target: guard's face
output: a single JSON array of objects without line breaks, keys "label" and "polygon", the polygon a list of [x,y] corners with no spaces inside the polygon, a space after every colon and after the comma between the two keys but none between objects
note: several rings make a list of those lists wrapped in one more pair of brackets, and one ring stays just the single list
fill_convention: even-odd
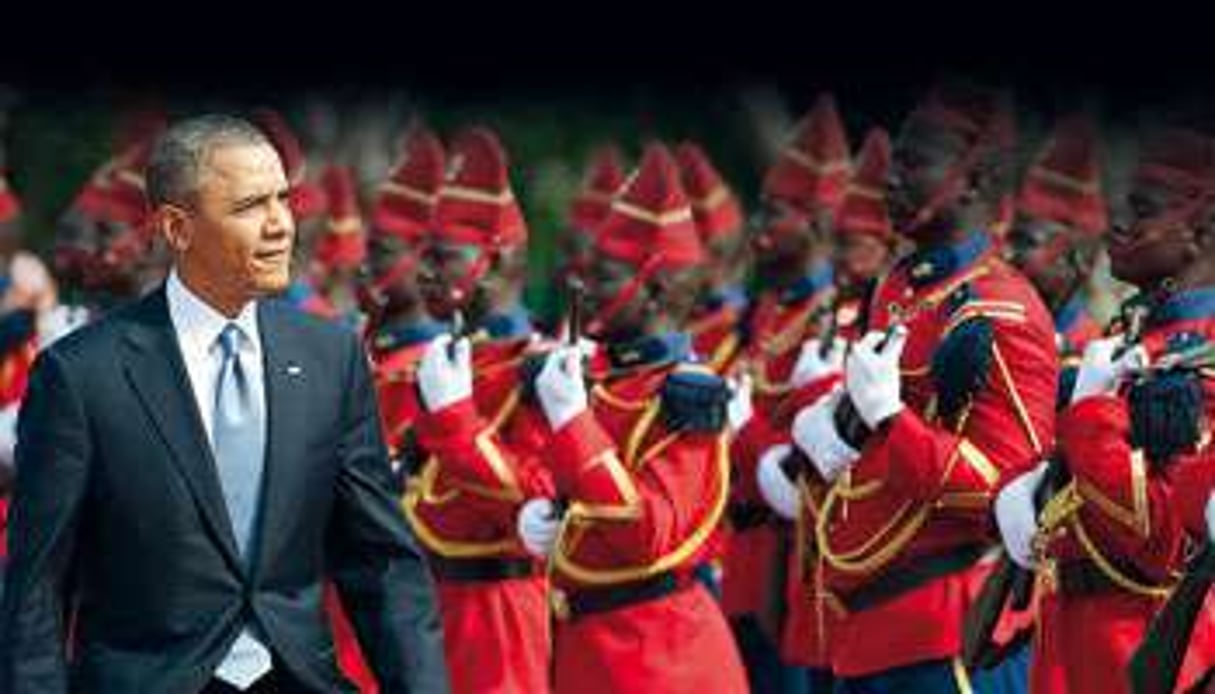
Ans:
[{"label": "guard's face", "polygon": [[1038,289],[1049,298],[1057,299],[1078,281],[1077,268],[1070,258],[1074,230],[1062,223],[1018,213],[1006,236],[1004,250],[1006,258],[1027,276]]},{"label": "guard's face", "polygon": [[768,203],[755,221],[751,241],[751,248],[754,259],[756,272],[762,282],[777,284],[794,279],[802,274],[807,255],[817,239],[826,235],[821,228],[826,220],[813,218],[783,205]]},{"label": "guard's face", "polygon": [[887,205],[895,231],[903,234],[913,229],[916,215],[925,208],[953,173],[965,151],[966,142],[959,134],[934,124],[910,117],[903,126],[893,146],[891,166],[887,181]]},{"label": "guard's face", "polygon": [[475,288],[468,278],[473,271],[482,251],[477,245],[453,243],[439,240],[431,240],[423,250],[422,265],[418,274],[419,287],[428,310],[432,315],[442,319],[450,318],[454,311],[463,307],[470,297],[463,295]]},{"label": "guard's face", "polygon": [[[593,325],[609,305],[615,302],[637,274],[636,269],[626,263],[606,257],[601,254],[594,254],[587,270],[585,299],[587,313]],[[610,340],[614,336],[634,332],[641,323],[646,293],[644,289],[639,291],[610,317],[591,337]]]},{"label": "guard's face", "polygon": [[290,280],[289,272],[294,233],[294,222],[288,203],[288,183],[277,153],[269,144],[223,146],[212,150],[202,169],[194,202],[186,212],[179,237],[169,240],[178,252],[180,268],[199,277],[206,277],[222,283],[233,292],[249,299],[285,290]]},{"label": "guard's face", "polygon": [[868,280],[876,278],[886,269],[891,253],[888,244],[870,234],[843,234],[839,240],[838,253],[839,266],[845,276],[857,280]]},{"label": "guard's face", "polygon": [[1151,287],[1181,271],[1193,260],[1195,235],[1192,223],[1198,212],[1191,197],[1157,182],[1136,179],[1128,195],[1129,218],[1125,225],[1115,225],[1110,236],[1109,253],[1112,273],[1116,278],[1143,288]]}]

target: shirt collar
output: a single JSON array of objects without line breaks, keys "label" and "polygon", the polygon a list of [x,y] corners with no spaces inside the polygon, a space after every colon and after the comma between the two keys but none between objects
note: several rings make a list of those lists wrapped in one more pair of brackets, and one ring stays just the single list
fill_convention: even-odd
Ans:
[{"label": "shirt collar", "polygon": [[447,324],[428,318],[424,318],[407,324],[381,329],[377,334],[374,341],[374,348],[381,352],[389,352],[427,342],[440,334],[450,329]]},{"label": "shirt collar", "polygon": [[636,340],[620,344],[608,344],[607,355],[612,368],[633,368],[661,363],[690,361],[692,353],[692,343],[689,334],[681,332],[673,332],[664,334],[644,336]]},{"label": "shirt collar", "polygon": [[1084,294],[1082,291],[1078,291],[1060,308],[1055,317],[1055,327],[1057,332],[1062,333],[1067,333],[1077,322],[1084,313],[1086,306]]},{"label": "shirt collar", "polygon": [[963,240],[956,243],[917,249],[898,264],[906,272],[910,284],[916,287],[928,286],[947,278],[971,266],[984,256],[991,247],[991,238],[983,231],[973,231]]},{"label": "shirt collar", "polygon": [[1176,322],[1196,320],[1215,316],[1215,287],[1205,287],[1182,291],[1172,294],[1155,306],[1151,314],[1151,323],[1155,325],[1162,325]]},{"label": "shirt collar", "polygon": [[257,317],[256,302],[248,302],[236,318],[230,320],[199,297],[184,284],[174,268],[166,282],[165,291],[171,320],[183,350],[192,355],[205,355],[209,353],[224,328],[230,323],[235,323],[243,335],[242,346],[252,348],[252,353],[257,357],[261,351]]},{"label": "shirt collar", "polygon": [[512,339],[527,337],[534,331],[529,314],[523,306],[516,306],[509,309],[487,315],[481,323],[481,327],[490,338],[495,340]]},{"label": "shirt collar", "polygon": [[798,303],[807,299],[833,284],[833,267],[829,262],[821,261],[814,266],[809,273],[800,279],[781,293],[780,300],[783,304],[789,304]]}]

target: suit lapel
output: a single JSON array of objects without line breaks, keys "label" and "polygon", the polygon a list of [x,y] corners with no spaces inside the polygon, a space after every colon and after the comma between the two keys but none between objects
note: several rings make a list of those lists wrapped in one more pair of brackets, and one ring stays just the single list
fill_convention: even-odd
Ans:
[{"label": "suit lapel", "polygon": [[167,302],[163,287],[144,299],[134,313],[126,334],[127,349],[123,356],[125,376],[172,454],[171,458],[185,480],[225,557],[235,571],[242,572],[241,563],[214,460],[168,311]]},{"label": "suit lapel", "polygon": [[293,480],[301,477],[297,469],[293,474],[291,467],[303,463],[302,434],[306,429],[307,400],[305,388],[306,378],[315,377],[306,367],[298,336],[293,335],[284,314],[285,308],[274,301],[259,302],[259,326],[263,355],[267,420],[265,471],[259,521],[259,537],[256,556],[260,559],[273,551],[274,534],[265,531],[276,526],[279,519],[299,497],[292,489]]}]

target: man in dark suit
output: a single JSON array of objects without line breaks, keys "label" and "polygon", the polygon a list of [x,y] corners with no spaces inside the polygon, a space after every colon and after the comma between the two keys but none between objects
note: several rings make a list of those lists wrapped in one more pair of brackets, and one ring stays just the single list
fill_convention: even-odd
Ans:
[{"label": "man in dark suit", "polygon": [[[354,335],[265,298],[286,287],[294,230],[282,162],[260,131],[238,118],[207,116],[179,123],[160,138],[147,168],[147,191],[156,224],[176,258],[164,288],[53,345],[37,362],[19,424],[16,491],[11,520],[11,562],[0,622],[0,692],[227,692],[334,691],[348,686],[338,673],[322,605],[322,581],[332,577],[383,691],[447,691],[433,585],[395,500],[366,359]],[[65,651],[65,615],[74,615],[73,641]],[[64,586],[75,586],[69,609]]]}]

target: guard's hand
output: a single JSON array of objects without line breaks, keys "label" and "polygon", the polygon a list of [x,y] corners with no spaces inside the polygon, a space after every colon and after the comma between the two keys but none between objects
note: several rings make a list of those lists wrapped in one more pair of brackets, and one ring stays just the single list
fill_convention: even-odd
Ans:
[{"label": "guard's hand", "polygon": [[752,377],[744,372],[740,377],[727,379],[731,392],[731,396],[727,406],[727,418],[731,433],[735,435],[750,421],[754,414],[753,399],[753,386]]},{"label": "guard's hand", "polygon": [[781,444],[768,448],[760,457],[756,472],[758,488],[764,500],[778,515],[787,520],[795,520],[800,512],[801,504],[799,489],[787,476],[780,463],[793,451],[789,444]]},{"label": "guard's hand", "polygon": [[813,338],[804,342],[788,382],[794,388],[800,388],[807,384],[842,372],[847,343],[843,338],[834,337],[824,356],[823,350],[824,346],[822,339]]},{"label": "guard's hand", "polygon": [[1208,542],[1215,543],[1215,491],[1212,491],[1205,508],[1205,518],[1207,526],[1208,538]]},{"label": "guard's hand", "polygon": [[547,558],[551,553],[558,534],[561,519],[556,516],[553,502],[546,498],[536,498],[528,501],[520,509],[517,519],[517,533],[525,549],[531,554],[539,558]]},{"label": "guard's hand", "polygon": [[563,346],[552,351],[548,356],[536,382],[536,391],[545,415],[552,429],[556,431],[583,412],[588,408],[588,396],[583,376],[582,355],[578,347]]},{"label": "guard's hand", "polygon": [[1038,531],[1037,512],[1034,506],[1034,495],[1042,481],[1047,469],[1047,462],[1041,462],[1036,468],[1015,478],[1001,490],[997,496],[994,506],[997,524],[1005,549],[1011,560],[1019,566],[1026,569],[1033,569],[1036,562],[1033,549],[1033,541]]},{"label": "guard's hand", "polygon": [[467,338],[462,338],[452,345],[453,336],[445,333],[435,337],[425,349],[417,370],[417,379],[424,405],[428,411],[435,412],[472,396],[471,344]]},{"label": "guard's hand", "polygon": [[792,427],[793,440],[815,466],[821,476],[828,482],[833,481],[859,458],[861,454],[842,440],[837,431],[834,422],[835,411],[843,395],[843,390],[836,388],[807,407],[803,408],[795,417]]},{"label": "guard's hand", "polygon": [[887,333],[876,331],[869,332],[854,345],[845,362],[845,381],[847,391],[859,415],[870,428],[876,430],[882,422],[899,413],[904,406],[901,400],[899,361],[909,332],[903,326],[896,326],[880,351],[878,347]]},{"label": "guard's hand", "polygon": [[1073,404],[1089,397],[1115,394],[1125,377],[1133,371],[1145,367],[1148,362],[1146,351],[1140,346],[1132,347],[1115,360],[1114,354],[1123,343],[1121,335],[1092,341],[1085,350],[1071,398]]}]

